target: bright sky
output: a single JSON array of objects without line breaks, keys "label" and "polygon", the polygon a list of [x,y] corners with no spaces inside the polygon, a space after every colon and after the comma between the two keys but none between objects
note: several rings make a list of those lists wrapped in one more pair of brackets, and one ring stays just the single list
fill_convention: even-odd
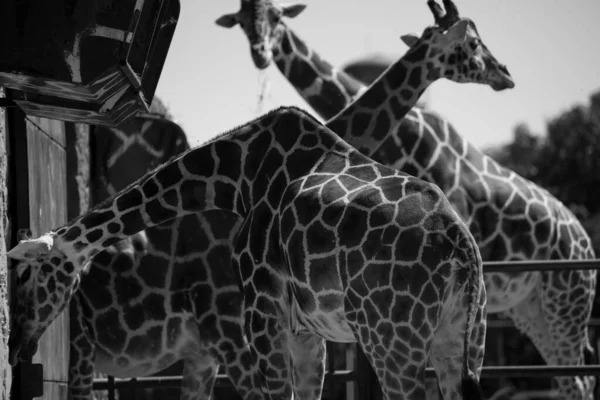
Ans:
[{"label": "bright sky", "polygon": [[[429,100],[430,107],[446,116],[457,128],[461,134],[480,147],[510,141],[515,124],[522,121],[528,123],[534,132],[543,132],[546,120],[577,103],[587,103],[590,93],[600,89],[600,1],[596,0],[455,0],[461,14],[474,20],[485,44],[508,68],[516,83],[515,89],[496,93],[490,88],[473,84],[462,84],[441,80],[432,85]],[[312,111],[273,64],[262,76],[251,62],[248,42],[240,28],[226,29],[216,26],[213,21],[223,14],[238,11],[240,0],[181,0],[181,15],[157,91],[186,133],[192,146],[230,129],[280,105],[295,105]],[[304,12],[287,24],[325,59],[337,66],[369,53],[380,52],[400,57],[407,49],[398,37],[402,34],[421,31],[434,20],[424,0],[303,0],[308,6]],[[260,82],[266,78],[268,92],[264,103],[259,107]]]}]

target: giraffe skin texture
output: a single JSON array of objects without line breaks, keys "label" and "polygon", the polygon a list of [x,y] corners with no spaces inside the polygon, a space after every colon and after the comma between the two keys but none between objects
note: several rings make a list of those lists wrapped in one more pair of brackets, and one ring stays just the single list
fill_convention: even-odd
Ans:
[{"label": "giraffe skin texture", "polygon": [[[595,258],[590,239],[580,222],[568,208],[547,191],[498,164],[462,137],[451,123],[436,112],[415,107],[418,99],[428,86],[443,77],[458,82],[474,80],[485,83],[481,78],[469,73],[472,58],[478,66],[477,54],[490,50],[483,44],[473,21],[461,17],[468,25],[467,40],[462,52],[446,53],[435,47],[436,34],[429,27],[419,39],[407,34],[402,38],[410,47],[405,55],[367,88],[326,61],[295,34],[282,19],[262,19],[254,21],[241,11],[233,15],[239,21],[244,21],[243,31],[254,23],[268,21],[272,26],[262,31],[271,36],[263,40],[271,46],[272,61],[298,92],[338,135],[372,159],[438,185],[467,224],[479,244],[484,261],[539,260],[574,260]],[[511,318],[518,329],[529,337],[547,363],[555,365],[583,365],[586,353],[592,352],[587,327],[596,290],[596,271],[485,273],[489,312],[504,314]],[[592,399],[595,377],[558,377],[557,381],[562,398],[571,400]],[[500,75],[507,75],[507,69],[499,64],[495,69]],[[448,22],[438,26],[448,30]]]},{"label": "giraffe skin texture", "polygon": [[182,154],[149,173],[82,216],[35,239],[23,240],[7,254],[17,260],[17,298],[10,347],[11,361],[27,359],[35,352],[38,338],[69,301],[80,282],[82,272],[91,258],[114,244],[141,231],[185,215],[221,209],[237,214],[243,221],[234,243],[233,264],[239,272],[244,299],[245,331],[258,368],[257,379],[264,378],[263,394],[270,399],[288,399],[294,391],[298,398],[320,398],[324,369],[324,339],[342,342],[358,342],[374,367],[386,398],[424,398],[424,370],[429,358],[436,370],[445,399],[458,399],[481,394],[476,373],[481,368],[485,330],[485,291],[480,253],[471,233],[438,187],[366,158],[305,111],[284,106]]},{"label": "giraffe skin texture", "polygon": [[[171,220],[141,232],[116,244],[94,257],[87,273],[82,276],[80,288],[70,303],[70,363],[69,386],[71,399],[91,399],[93,376],[100,372],[123,378],[145,376],[159,372],[180,359],[184,363],[181,399],[210,399],[219,364],[229,377],[240,396],[245,399],[262,399],[258,383],[252,381],[254,367],[243,333],[241,292],[230,261],[233,240],[241,221],[236,214],[217,210]],[[151,115],[143,115],[117,128],[97,127],[94,137],[93,196],[96,203],[110,197],[152,169],[189,149],[185,133],[178,125],[166,119]]]}]

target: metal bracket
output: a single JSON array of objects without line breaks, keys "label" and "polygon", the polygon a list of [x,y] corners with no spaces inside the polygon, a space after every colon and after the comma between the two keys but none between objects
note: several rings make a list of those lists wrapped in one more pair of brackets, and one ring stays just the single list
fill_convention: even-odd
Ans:
[{"label": "metal bracket", "polygon": [[43,396],[44,392],[43,387],[43,365],[38,363],[34,364],[21,362],[20,367],[20,389],[21,399],[31,399]]},{"label": "metal bracket", "polygon": [[139,92],[142,86],[140,79],[138,77],[131,67],[131,65],[126,61],[128,60],[121,60],[120,63],[120,67],[125,76],[132,86],[134,91]]}]

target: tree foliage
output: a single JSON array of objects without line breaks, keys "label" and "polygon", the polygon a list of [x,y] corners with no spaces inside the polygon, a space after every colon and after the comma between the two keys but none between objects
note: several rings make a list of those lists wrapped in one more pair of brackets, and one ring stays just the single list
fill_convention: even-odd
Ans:
[{"label": "tree foliage", "polygon": [[585,222],[595,214],[600,213],[600,90],[591,96],[589,105],[577,105],[548,121],[546,125],[546,131],[543,136],[533,134],[525,123],[515,126],[513,142],[503,146],[489,149],[486,152],[502,164],[547,189],[568,206]]},{"label": "tree foliage", "polygon": [[174,119],[168,108],[160,98],[156,95],[155,95],[151,104],[150,111],[150,113],[159,115],[169,120],[174,121]]}]

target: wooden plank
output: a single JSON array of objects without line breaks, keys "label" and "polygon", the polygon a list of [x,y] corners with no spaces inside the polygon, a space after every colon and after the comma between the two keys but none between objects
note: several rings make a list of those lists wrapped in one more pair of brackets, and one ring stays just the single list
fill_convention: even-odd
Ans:
[{"label": "wooden plank", "polygon": [[[66,400],[68,396],[68,384],[61,382],[44,382],[44,394],[42,397],[36,398],[36,400],[41,399]],[[18,400],[17,398],[13,400]]]},{"label": "wooden plank", "polygon": [[[29,225],[33,235],[38,236],[49,230],[67,222],[66,150],[48,136],[56,138],[64,137],[64,124],[42,124],[55,128],[62,128],[62,133],[53,132],[50,136],[47,132],[43,132],[35,125],[27,121],[27,139],[29,198]],[[33,360],[34,363],[41,362],[44,366],[44,379],[52,386],[56,382],[67,382],[68,378],[69,341],[68,322],[68,313],[63,312],[50,326],[40,339],[39,350]],[[53,397],[54,390],[44,394],[43,399],[59,399],[62,397]]]},{"label": "wooden plank", "polygon": [[[12,378],[12,369],[8,364],[8,339],[9,325],[8,302],[8,289],[7,258],[1,255],[0,260],[0,400],[8,400],[11,388]],[[8,194],[7,188],[8,182],[7,132],[7,127],[6,114],[4,109],[0,108],[0,254],[6,254],[6,244],[10,242],[6,235],[9,231],[7,216]],[[0,87],[0,97],[4,96],[2,89]]]},{"label": "wooden plank", "polygon": [[52,140],[56,141],[61,147],[65,148],[67,143],[65,129],[65,123],[62,121],[48,119],[44,118],[40,118],[32,116],[27,116],[28,123],[26,124],[30,125],[37,126],[39,133],[49,136]]}]

